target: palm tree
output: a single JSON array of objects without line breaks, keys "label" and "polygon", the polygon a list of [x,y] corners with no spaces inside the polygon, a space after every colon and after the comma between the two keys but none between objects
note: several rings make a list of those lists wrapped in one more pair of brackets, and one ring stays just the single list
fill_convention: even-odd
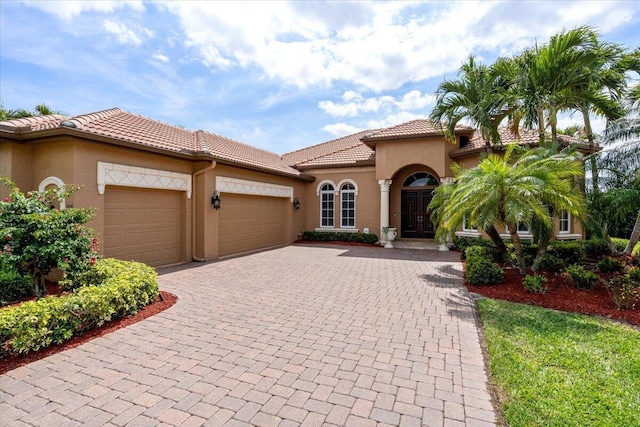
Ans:
[{"label": "palm tree", "polygon": [[471,56],[461,67],[456,80],[446,80],[439,85],[436,92],[436,105],[430,115],[430,120],[437,126],[443,127],[446,140],[455,141],[455,128],[464,119],[469,120],[473,126],[479,129],[489,148],[491,144],[496,144],[500,142],[498,126],[507,115],[503,108],[507,103],[507,93],[487,67],[476,62],[475,57]]},{"label": "palm tree", "polygon": [[[623,253],[630,256],[640,237],[640,118],[637,114],[628,116],[611,123],[604,132],[602,141],[604,145],[619,144],[612,149],[604,152],[600,160],[601,165],[600,169],[606,173],[603,177],[609,185],[607,190],[602,195],[596,194],[592,195],[593,204],[599,207],[599,211],[591,212],[600,217],[606,228],[607,215],[625,218],[636,213],[635,223],[630,236],[629,241]],[[638,90],[639,84],[630,92],[629,104],[633,106],[638,103],[640,92]],[[608,240],[608,233],[604,237]]]},{"label": "palm tree", "polygon": [[522,244],[517,231],[518,224],[531,225],[534,219],[550,228],[552,221],[549,215],[548,205],[557,210],[567,210],[578,217],[584,214],[584,198],[581,193],[575,192],[571,182],[573,178],[583,176],[582,163],[575,156],[564,153],[549,155],[548,149],[538,148],[523,152],[518,156],[513,155],[517,151],[523,151],[515,145],[510,145],[502,156],[497,154],[490,154],[479,163],[477,167],[468,170],[457,164],[452,168],[456,177],[455,183],[442,185],[435,192],[435,205],[430,207],[432,211],[432,218],[437,227],[436,235],[440,238],[454,232],[462,223],[465,217],[476,224],[483,230],[488,230],[495,226],[507,228],[515,248],[518,268],[523,275],[525,267]]},{"label": "palm tree", "polygon": [[507,62],[510,66],[506,67],[498,61],[494,67],[494,71],[510,83],[510,90],[513,98],[517,99],[517,108],[511,116],[513,128],[517,131],[522,121],[525,128],[538,130],[540,146],[545,144],[545,132],[548,125],[551,130],[551,142],[557,142],[557,113],[568,108],[570,95],[584,89],[589,86],[590,72],[596,57],[597,34],[591,28],[584,26],[568,31],[564,31],[551,37],[548,44],[527,49],[512,60]]},{"label": "palm tree", "polygon": [[58,110],[51,109],[48,105],[44,103],[40,103],[35,107],[33,111],[29,111],[24,109],[6,110],[3,105],[0,108],[0,121],[5,121],[23,118],[38,116],[53,115],[55,114],[60,115],[64,115],[64,113]]}]

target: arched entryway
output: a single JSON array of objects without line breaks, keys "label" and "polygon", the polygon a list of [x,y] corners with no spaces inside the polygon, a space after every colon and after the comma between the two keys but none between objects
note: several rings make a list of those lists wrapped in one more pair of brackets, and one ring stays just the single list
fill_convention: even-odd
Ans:
[{"label": "arched entryway", "polygon": [[401,193],[401,232],[400,234],[402,238],[434,238],[435,234],[435,228],[427,212],[427,208],[433,197],[433,191],[439,184],[438,178],[427,172],[414,172],[405,178],[402,184]]}]

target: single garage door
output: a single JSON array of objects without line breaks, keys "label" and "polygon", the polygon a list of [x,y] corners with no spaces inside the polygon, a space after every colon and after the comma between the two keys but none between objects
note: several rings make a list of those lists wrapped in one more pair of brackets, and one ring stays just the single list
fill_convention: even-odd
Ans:
[{"label": "single garage door", "polygon": [[166,265],[183,261],[181,254],[183,245],[183,231],[184,227],[182,203],[184,192],[175,191],[112,187],[107,187],[105,192],[104,215],[104,232],[103,247],[105,256],[142,262],[155,266]]},{"label": "single garage door", "polygon": [[285,240],[285,230],[286,210],[290,205],[289,199],[284,198],[225,193],[221,194],[221,208],[219,212],[219,255],[224,256],[284,244]]}]

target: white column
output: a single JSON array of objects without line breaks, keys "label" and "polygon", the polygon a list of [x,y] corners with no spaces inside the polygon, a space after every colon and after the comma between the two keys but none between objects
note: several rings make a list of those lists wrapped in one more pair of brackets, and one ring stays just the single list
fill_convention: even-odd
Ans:
[{"label": "white column", "polygon": [[389,226],[389,193],[392,180],[378,180],[380,188],[380,239],[381,243],[386,243],[385,236],[383,232],[383,228]]}]

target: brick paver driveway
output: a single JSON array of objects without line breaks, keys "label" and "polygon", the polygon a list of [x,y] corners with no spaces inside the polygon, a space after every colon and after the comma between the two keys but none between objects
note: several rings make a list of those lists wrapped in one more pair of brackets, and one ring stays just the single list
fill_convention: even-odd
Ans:
[{"label": "brick paver driveway", "polygon": [[144,321],[1,376],[0,424],[4,426],[145,425],[256,425],[260,426],[319,425],[483,426],[495,423],[472,304],[461,284],[461,267],[455,253],[377,248],[297,245],[203,265],[194,264],[160,272],[161,287],[180,296],[176,306]]}]

